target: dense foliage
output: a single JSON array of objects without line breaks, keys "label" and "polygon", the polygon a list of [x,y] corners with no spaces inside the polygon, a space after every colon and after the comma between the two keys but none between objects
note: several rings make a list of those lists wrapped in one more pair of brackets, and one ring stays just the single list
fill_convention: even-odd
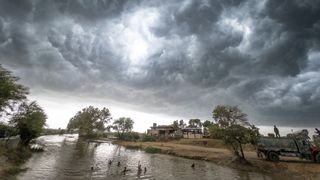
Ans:
[{"label": "dense foliage", "polygon": [[79,131],[79,136],[91,136],[96,133],[94,132],[100,131],[104,132],[105,128],[105,124],[109,122],[111,118],[111,114],[109,110],[106,108],[101,109],[101,110],[92,106],[88,106],[90,107],[85,108],[78,112],[75,116],[71,118],[67,126],[67,130],[78,129]]},{"label": "dense foliage", "polygon": [[187,127],[196,128],[201,128],[202,126],[201,120],[199,119],[190,119],[189,122],[189,126]]},{"label": "dense foliage", "polygon": [[24,102],[20,105],[17,112],[15,113],[10,121],[11,124],[15,127],[19,134],[23,145],[27,145],[31,140],[41,135],[42,132],[46,122],[47,117],[42,108],[34,101],[30,103]]},{"label": "dense foliage", "polygon": [[122,117],[118,119],[113,122],[113,129],[117,131],[118,132],[118,136],[120,136],[125,133],[131,132],[131,131],[133,128],[134,121],[131,118],[127,117]]},{"label": "dense foliage", "polygon": [[23,100],[26,99],[26,94],[27,96],[28,92],[27,88],[22,85],[21,85],[16,82],[20,79],[19,78],[12,75],[10,71],[5,70],[0,64],[0,116],[4,115],[2,114],[4,113],[8,113],[7,109],[13,110],[14,105]]},{"label": "dense foliage", "polygon": [[240,110],[237,106],[224,106],[218,105],[213,111],[213,117],[217,124],[211,125],[209,129],[211,136],[221,138],[227,146],[231,148],[236,156],[241,158],[245,160],[245,157],[243,151],[242,145],[248,143],[254,144],[258,138],[260,134],[259,133],[259,129],[254,126],[249,124],[247,119],[247,115]]}]

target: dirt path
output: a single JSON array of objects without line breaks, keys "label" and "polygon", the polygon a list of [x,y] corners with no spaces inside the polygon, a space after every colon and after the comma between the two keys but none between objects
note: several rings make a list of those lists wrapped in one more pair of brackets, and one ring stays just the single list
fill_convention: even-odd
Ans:
[{"label": "dirt path", "polygon": [[232,162],[232,155],[229,150],[224,147],[220,142],[205,143],[206,145],[199,140],[194,140],[186,143],[184,139],[183,141],[163,142],[131,142],[117,141],[113,143],[124,146],[131,147],[138,147],[144,149],[147,147],[153,147],[161,149],[163,153],[169,154],[177,156],[195,159],[207,160],[218,164],[246,171],[258,171],[275,174],[281,174],[286,173],[290,178],[290,175],[297,175],[302,176],[307,179],[320,179],[320,164],[314,163],[309,161],[305,161],[295,158],[282,158],[280,162],[276,163],[264,160],[258,159],[255,151],[254,151],[249,147],[246,148],[245,155],[247,159],[251,165],[245,165]]}]

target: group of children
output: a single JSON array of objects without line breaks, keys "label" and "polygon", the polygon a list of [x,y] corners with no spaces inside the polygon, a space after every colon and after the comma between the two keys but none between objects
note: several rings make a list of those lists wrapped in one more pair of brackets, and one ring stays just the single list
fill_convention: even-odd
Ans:
[{"label": "group of children", "polygon": [[[139,176],[142,172],[142,170],[141,165],[139,160],[138,165],[138,174]],[[125,166],[122,172],[123,174],[127,174],[125,173],[132,170],[129,169],[128,170],[126,166]],[[111,166],[113,161],[111,160],[109,160],[108,163],[109,166]],[[145,166],[143,171],[145,175],[147,171],[147,169]],[[121,165],[120,161],[118,161],[117,166],[120,167]],[[91,165],[91,171],[95,170],[94,169],[93,165],[92,167]]]}]

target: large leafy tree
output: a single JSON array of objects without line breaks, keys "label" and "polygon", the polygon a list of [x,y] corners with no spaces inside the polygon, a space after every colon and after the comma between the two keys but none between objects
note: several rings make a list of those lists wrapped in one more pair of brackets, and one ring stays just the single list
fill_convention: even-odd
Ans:
[{"label": "large leafy tree", "polygon": [[26,99],[26,95],[28,94],[28,89],[22,85],[18,84],[18,82],[19,78],[12,75],[12,73],[4,68],[0,65],[0,117],[4,113],[8,113],[7,109],[13,110],[14,105],[21,101]]},{"label": "large leafy tree", "polygon": [[113,129],[117,131],[119,136],[123,135],[125,133],[131,132],[133,128],[134,121],[130,118],[128,117],[119,117],[121,118],[117,119],[113,122]]},{"label": "large leafy tree", "polygon": [[178,129],[179,128],[179,124],[178,120],[173,121],[173,124],[172,125],[174,129]]},{"label": "large leafy tree", "polygon": [[203,125],[204,128],[208,128],[209,126],[213,125],[213,122],[208,120],[204,121],[202,125]]},{"label": "large leafy tree", "polygon": [[214,134],[222,138],[225,144],[233,150],[234,154],[242,160],[245,160],[245,158],[242,145],[248,143],[255,143],[259,135],[259,129],[254,126],[248,123],[247,115],[240,110],[237,106],[226,106],[218,105],[213,111],[213,117],[217,124],[209,127],[211,134]]},{"label": "large leafy tree", "polygon": [[189,127],[195,128],[198,127],[198,128],[202,127],[202,124],[200,119],[190,119],[189,122]]},{"label": "large leafy tree", "polygon": [[239,106],[229,106],[220,105],[216,106],[212,113],[213,115],[214,120],[223,128],[229,127],[229,126],[237,124],[244,125],[248,124],[247,114],[243,113],[238,107]]},{"label": "large leafy tree", "polygon": [[111,114],[109,110],[110,109],[104,108],[101,109],[90,106],[86,108],[85,108],[78,112],[75,116],[71,118],[67,126],[68,130],[77,129],[79,130],[79,136],[88,136],[93,135],[95,130],[105,131],[105,124],[109,122],[111,118]]},{"label": "large leafy tree", "polygon": [[27,145],[30,141],[31,140],[39,136],[42,132],[46,122],[47,116],[42,108],[34,101],[30,103],[24,102],[19,106],[17,112],[15,113],[10,121],[11,124],[15,127],[19,134],[23,145]]}]

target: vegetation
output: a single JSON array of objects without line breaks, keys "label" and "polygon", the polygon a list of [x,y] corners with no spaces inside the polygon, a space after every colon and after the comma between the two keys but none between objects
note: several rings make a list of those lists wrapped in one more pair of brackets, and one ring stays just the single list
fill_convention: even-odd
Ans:
[{"label": "vegetation", "polygon": [[255,143],[259,135],[258,129],[254,125],[250,125],[247,119],[247,115],[240,110],[237,106],[222,106],[218,105],[213,111],[213,117],[217,123],[217,125],[213,125],[209,128],[212,135],[221,137],[225,144],[232,149],[235,155],[242,160],[246,160],[243,152],[243,144],[251,143]]},{"label": "vegetation", "polygon": [[201,120],[199,119],[190,119],[189,122],[189,126],[187,127],[196,128],[201,128],[202,126]]},{"label": "vegetation", "polygon": [[153,147],[146,147],[145,150],[146,153],[152,153],[150,154],[160,153],[161,151],[161,149]]},{"label": "vegetation", "polygon": [[208,128],[210,126],[214,124],[212,121],[207,120],[205,121],[204,121],[202,125],[203,125],[204,128]]},{"label": "vegetation", "polygon": [[144,142],[149,142],[156,141],[156,137],[146,134],[143,134],[141,138],[141,141]]},{"label": "vegetation", "polygon": [[220,128],[219,124],[213,124],[209,126],[208,129],[210,136],[210,138],[215,139],[222,139],[223,137],[222,129]]},{"label": "vegetation", "polygon": [[120,137],[124,135],[126,133],[128,133],[132,131],[134,122],[131,118],[127,117],[122,117],[118,119],[113,122],[113,124],[112,128],[117,131],[118,135],[118,137]]},{"label": "vegetation", "polygon": [[173,121],[172,127],[175,129],[178,129],[179,128],[179,124],[178,120],[174,120],[176,121]]},{"label": "vegetation", "polygon": [[141,146],[133,145],[126,145],[125,147],[128,149],[136,149],[134,150],[138,149],[141,149]]},{"label": "vegetation", "polygon": [[116,137],[120,140],[129,141],[136,141],[140,139],[140,137],[139,133],[135,132],[128,132],[124,133],[120,133],[122,134],[117,133]]},{"label": "vegetation", "polygon": [[12,111],[14,107],[14,105],[21,101],[26,99],[26,95],[28,94],[28,89],[25,87],[17,83],[18,79],[20,78],[13,76],[11,72],[7,70],[0,65],[0,116],[4,115],[3,114],[7,115],[9,113],[8,109]]},{"label": "vegetation", "polygon": [[79,131],[79,136],[85,136],[89,137],[93,135],[98,131],[102,131],[102,133],[105,129],[105,124],[109,122],[111,118],[111,116],[110,111],[106,108],[101,109],[101,110],[92,106],[89,106],[89,107],[82,109],[83,110],[78,112],[75,116],[71,118],[67,126],[67,128],[69,131],[73,129],[78,129]]},{"label": "vegetation", "polygon": [[17,130],[19,135],[20,135],[21,141],[23,145],[27,145],[31,140],[37,137],[41,134],[46,121],[47,117],[42,108],[34,101],[30,103],[24,102],[19,106],[18,110],[13,116],[10,122],[16,129]]},{"label": "vegetation", "polygon": [[46,128],[44,129],[43,130],[43,131],[41,135],[57,135],[57,134],[61,135],[67,132],[65,131],[67,130],[59,128],[57,129]]},{"label": "vegetation", "polygon": [[14,136],[18,135],[18,134],[14,127],[12,126],[10,126],[1,122],[0,123],[0,138],[11,137],[9,136]]}]

